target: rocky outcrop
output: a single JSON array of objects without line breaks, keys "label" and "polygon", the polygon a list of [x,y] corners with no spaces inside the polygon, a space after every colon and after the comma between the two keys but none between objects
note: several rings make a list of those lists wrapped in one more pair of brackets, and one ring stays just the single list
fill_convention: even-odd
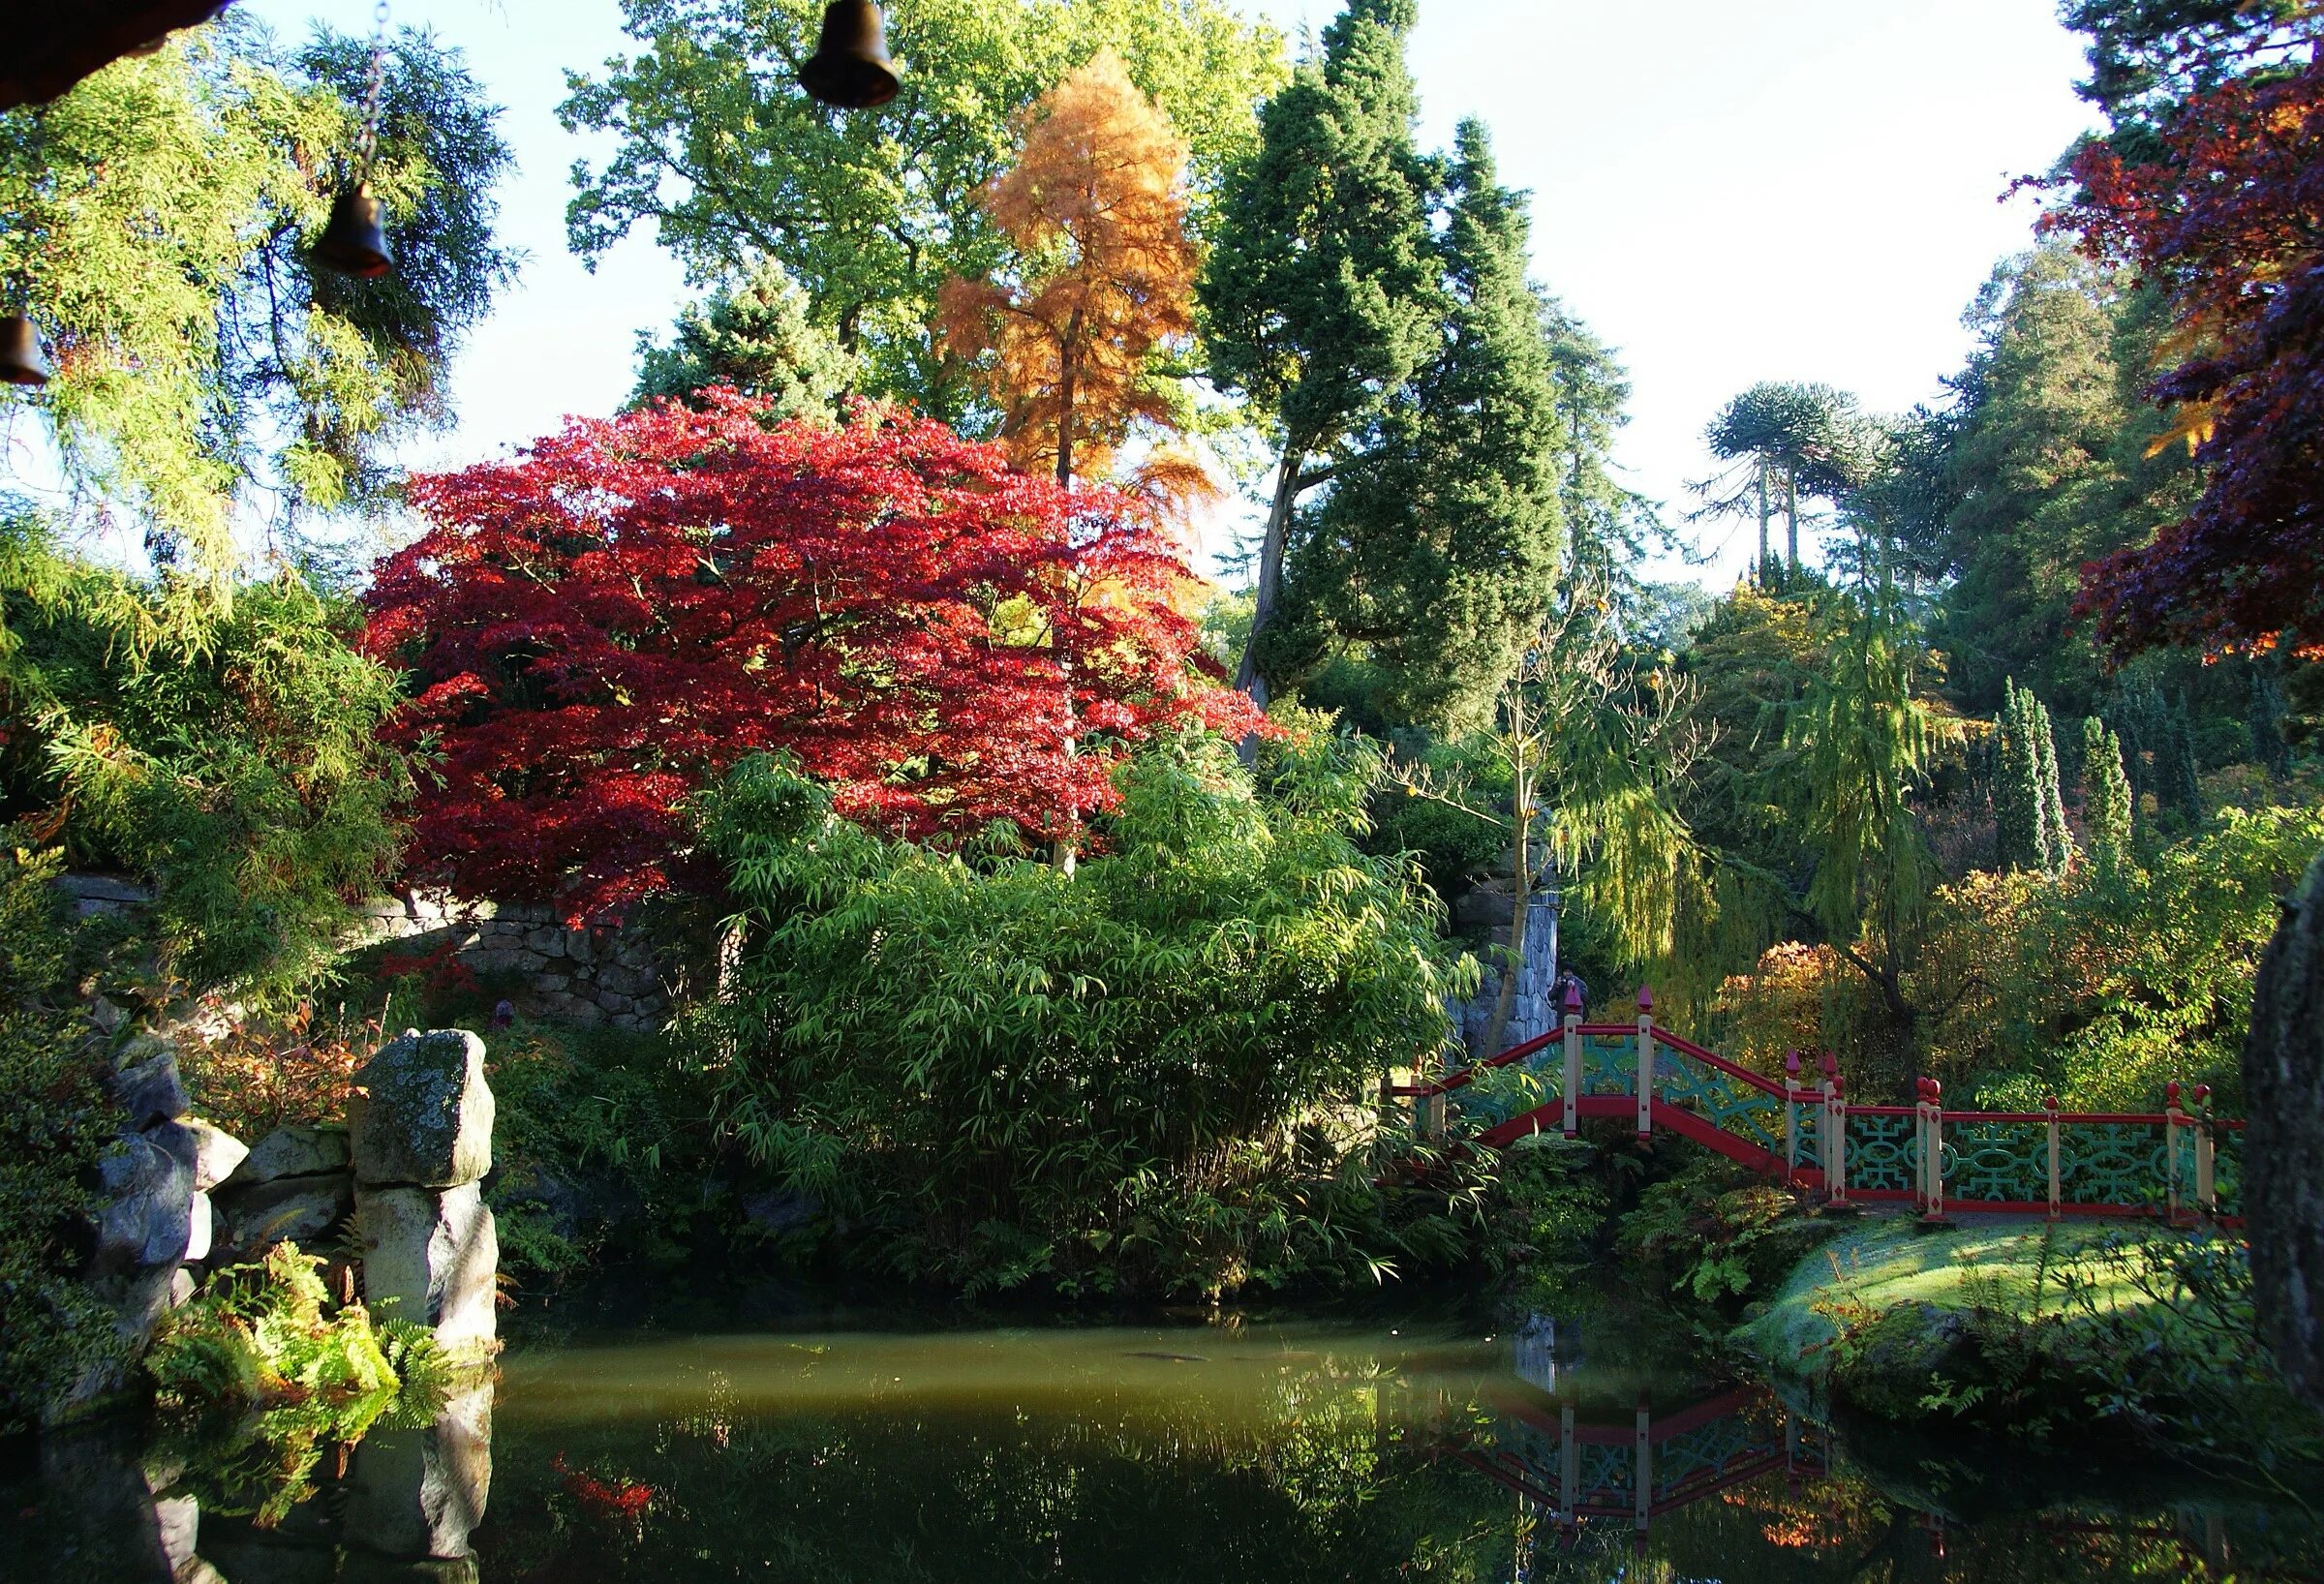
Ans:
[{"label": "rocky outcrop", "polygon": [[407,1034],[380,1050],[357,1077],[362,1099],[350,1109],[355,1224],[366,1299],[378,1313],[430,1325],[446,1349],[466,1356],[488,1351],[494,1346],[497,1235],[492,1213],[481,1202],[479,1182],[490,1169],[494,1102],[483,1072],[483,1043],[472,1032],[451,1030]]},{"label": "rocky outcrop", "polygon": [[272,1244],[289,1241],[314,1252],[353,1210],[353,1189],[347,1131],[340,1127],[294,1125],[276,1129],[253,1146],[214,1196],[218,1219],[216,1264],[254,1263]]},{"label": "rocky outcrop", "polygon": [[2324,1409],[2324,855],[2319,855],[2284,910],[2258,973],[2243,1066],[2248,1112],[2245,1188],[2256,1302],[2261,1327],[2292,1388],[2312,1405]]},{"label": "rocky outcrop", "polygon": [[[214,1257],[216,1218],[209,1191],[237,1168],[246,1152],[240,1142],[220,1129],[192,1117],[175,1047],[147,1031],[122,1038],[106,1060],[107,1094],[125,1118],[123,1130],[98,1160],[98,1203],[82,1278],[97,1297],[110,1307],[131,1357],[141,1352],[163,1313],[189,1297],[197,1285],[189,1268]],[[68,1416],[122,1388],[128,1382],[117,1366],[107,1366],[80,1380],[58,1408]],[[108,1006],[92,1013],[98,1050],[123,1023]]]}]

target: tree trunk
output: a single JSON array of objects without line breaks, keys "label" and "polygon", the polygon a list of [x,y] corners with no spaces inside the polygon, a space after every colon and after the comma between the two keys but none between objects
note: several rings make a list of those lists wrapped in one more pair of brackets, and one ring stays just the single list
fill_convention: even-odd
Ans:
[{"label": "tree trunk", "polygon": [[2245,1194],[2258,1325],[2293,1391],[2313,1407],[2324,1408],[2324,854],[2319,855],[2284,910],[2258,972],[2243,1065],[2249,1118],[2246,1139]]},{"label": "tree trunk", "polygon": [[1786,506],[1788,536],[1788,559],[1790,570],[1797,572],[1800,566],[1798,535],[1798,516],[1795,469],[1788,467],[1786,471]]},{"label": "tree trunk", "polygon": [[1768,464],[1761,458],[1758,472],[1758,557],[1754,568],[1754,581],[1764,584],[1769,558],[1769,529],[1771,517],[1769,491]]},{"label": "tree trunk", "polygon": [[1289,522],[1298,492],[1298,482],[1302,459],[1297,447],[1287,447],[1279,469],[1277,484],[1262,542],[1251,627],[1237,674],[1237,686],[1264,710],[1269,701],[1268,685],[1257,665],[1258,644],[1278,604]]}]

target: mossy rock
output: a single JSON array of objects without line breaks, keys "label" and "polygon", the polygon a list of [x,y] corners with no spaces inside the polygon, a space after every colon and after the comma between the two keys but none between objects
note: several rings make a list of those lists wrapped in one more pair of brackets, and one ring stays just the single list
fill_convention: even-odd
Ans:
[{"label": "mossy rock", "polygon": [[358,1075],[359,1090],[348,1109],[355,1180],[369,1186],[411,1186],[443,1190],[478,1181],[490,1171],[495,1104],[484,1075],[484,1044],[474,1033],[458,1029],[409,1033],[379,1050]]}]

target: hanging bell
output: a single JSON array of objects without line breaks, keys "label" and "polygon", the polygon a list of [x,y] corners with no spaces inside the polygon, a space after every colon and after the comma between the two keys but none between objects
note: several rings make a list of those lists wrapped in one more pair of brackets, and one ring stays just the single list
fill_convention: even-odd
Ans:
[{"label": "hanging bell", "polygon": [[21,314],[0,318],[0,381],[18,385],[38,386],[46,383],[51,371],[44,351],[38,330],[29,318]]},{"label": "hanging bell", "polygon": [[366,180],[337,195],[327,226],[312,251],[316,262],[338,273],[363,278],[376,278],[387,274],[394,259],[382,225],[382,205]]},{"label": "hanging bell", "polygon": [[873,0],[832,0],[825,10],[817,50],[800,69],[799,80],[809,95],[821,103],[843,108],[868,108],[887,104],[899,94],[901,82],[885,45],[882,10]]}]

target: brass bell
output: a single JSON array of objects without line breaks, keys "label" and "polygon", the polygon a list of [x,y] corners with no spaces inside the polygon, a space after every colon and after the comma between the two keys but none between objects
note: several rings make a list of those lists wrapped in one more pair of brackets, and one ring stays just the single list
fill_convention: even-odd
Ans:
[{"label": "brass bell", "polygon": [[873,0],[832,0],[825,10],[817,50],[800,69],[799,80],[809,95],[821,103],[843,108],[868,108],[887,104],[899,94],[901,82],[885,45],[882,10]]},{"label": "brass bell", "polygon": [[44,351],[38,329],[27,316],[13,315],[0,319],[0,381],[18,385],[38,386],[46,383],[51,371]]},{"label": "brass bell", "polygon": [[316,262],[338,273],[363,278],[376,278],[387,274],[394,259],[382,225],[382,205],[366,180],[337,195],[327,226],[312,251]]}]

